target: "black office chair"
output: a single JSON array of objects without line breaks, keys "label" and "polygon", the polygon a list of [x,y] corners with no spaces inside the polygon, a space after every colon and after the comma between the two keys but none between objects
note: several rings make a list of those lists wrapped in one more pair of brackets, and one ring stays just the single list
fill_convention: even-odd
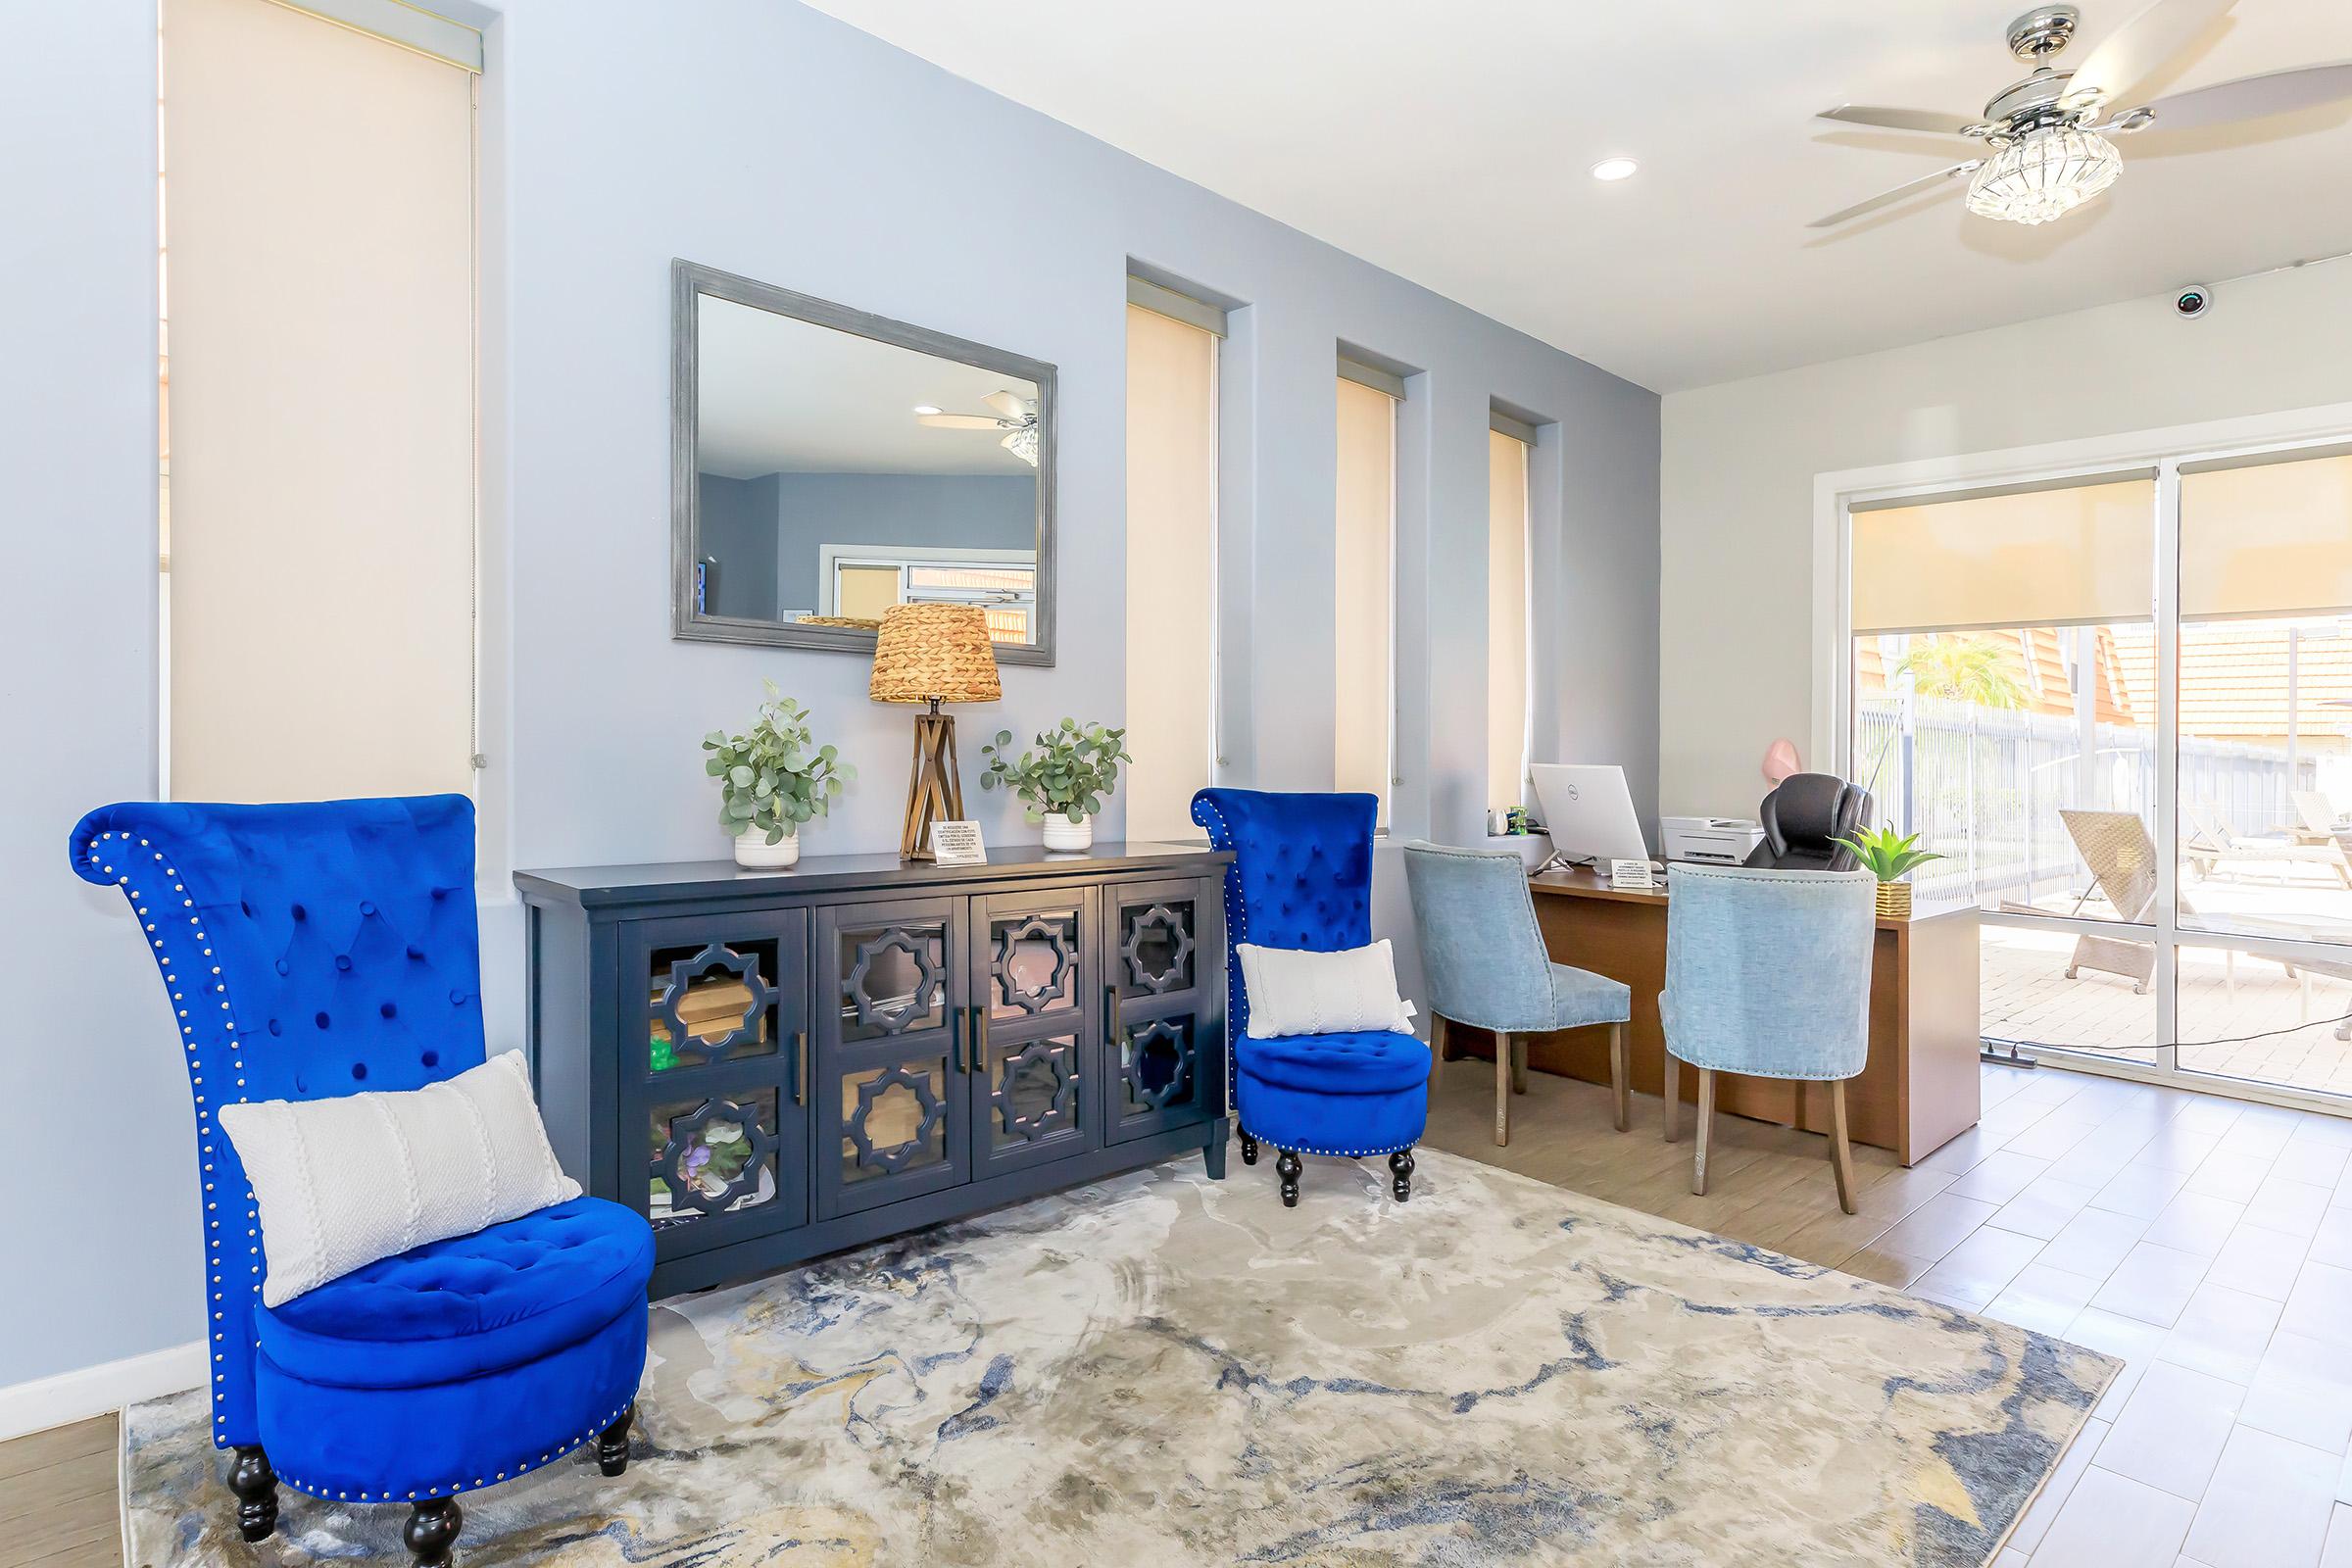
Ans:
[{"label": "black office chair", "polygon": [[1834,775],[1799,772],[1785,778],[1760,804],[1760,821],[1765,837],[1743,863],[1749,867],[1841,871],[1856,869],[1859,863],[1852,852],[1835,840],[1854,835],[1869,821],[1873,799],[1868,791]]}]

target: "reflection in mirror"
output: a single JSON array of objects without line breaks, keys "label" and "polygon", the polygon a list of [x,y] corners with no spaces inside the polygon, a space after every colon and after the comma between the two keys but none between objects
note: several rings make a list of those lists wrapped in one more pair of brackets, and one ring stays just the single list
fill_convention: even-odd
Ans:
[{"label": "reflection in mirror", "polygon": [[[687,547],[677,629],[681,635],[867,649],[884,610],[898,603],[956,603],[982,606],[1002,658],[1034,662],[1050,648],[1051,564],[1046,524],[1052,476],[1052,368],[753,284],[730,292],[761,294],[849,323],[841,326],[710,292],[733,280],[691,268],[691,502],[679,519]],[[949,353],[866,333],[920,339]]]}]

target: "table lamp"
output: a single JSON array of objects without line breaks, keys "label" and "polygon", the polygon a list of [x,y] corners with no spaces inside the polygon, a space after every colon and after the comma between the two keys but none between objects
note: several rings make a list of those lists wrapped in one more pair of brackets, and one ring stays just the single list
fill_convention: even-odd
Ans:
[{"label": "table lamp", "polygon": [[902,835],[902,858],[931,860],[930,828],[934,820],[961,820],[964,810],[956,757],[954,717],[941,711],[942,703],[996,702],[1003,694],[984,610],[977,606],[916,604],[892,606],[885,612],[878,634],[868,696],[875,702],[927,704],[927,711],[915,715],[913,765]]}]

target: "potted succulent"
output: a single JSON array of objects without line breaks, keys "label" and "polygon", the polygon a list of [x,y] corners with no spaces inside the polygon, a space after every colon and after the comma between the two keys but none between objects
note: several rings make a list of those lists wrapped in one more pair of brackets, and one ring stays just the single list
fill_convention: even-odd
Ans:
[{"label": "potted succulent", "polygon": [[1890,827],[1861,830],[1853,837],[1835,840],[1856,854],[1862,865],[1878,878],[1877,910],[1882,917],[1903,919],[1912,915],[1912,884],[1899,880],[1920,864],[1943,856],[1916,848],[1918,835],[1899,835]]},{"label": "potted succulent", "polygon": [[1065,716],[1058,725],[1042,731],[1015,757],[1011,751],[1012,731],[1004,730],[980,749],[989,760],[980,782],[983,789],[1004,788],[1023,800],[1027,821],[1042,824],[1045,848],[1061,851],[1086,850],[1093,845],[1094,819],[1115,787],[1119,764],[1134,760],[1123,749],[1124,729],[1085,724]]},{"label": "potted succulent", "polygon": [[797,863],[799,825],[824,813],[856,769],[839,760],[833,745],[814,745],[806,710],[780,693],[773,681],[764,681],[766,696],[749,732],[731,737],[714,730],[704,739],[707,774],[718,780],[722,792],[721,824],[733,835],[735,863],[752,869],[782,869]]}]

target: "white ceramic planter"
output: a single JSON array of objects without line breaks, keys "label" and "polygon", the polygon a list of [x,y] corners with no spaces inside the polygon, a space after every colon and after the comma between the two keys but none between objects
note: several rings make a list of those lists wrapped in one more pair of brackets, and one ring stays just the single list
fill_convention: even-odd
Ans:
[{"label": "white ceramic planter", "polygon": [[1058,813],[1048,813],[1043,821],[1043,844],[1050,851],[1083,851],[1091,849],[1094,839],[1093,818],[1074,818]]},{"label": "white ceramic planter", "polygon": [[772,870],[788,868],[796,864],[799,858],[797,826],[773,846],[766,842],[765,829],[747,828],[734,839],[734,860],[740,866],[748,869]]}]

